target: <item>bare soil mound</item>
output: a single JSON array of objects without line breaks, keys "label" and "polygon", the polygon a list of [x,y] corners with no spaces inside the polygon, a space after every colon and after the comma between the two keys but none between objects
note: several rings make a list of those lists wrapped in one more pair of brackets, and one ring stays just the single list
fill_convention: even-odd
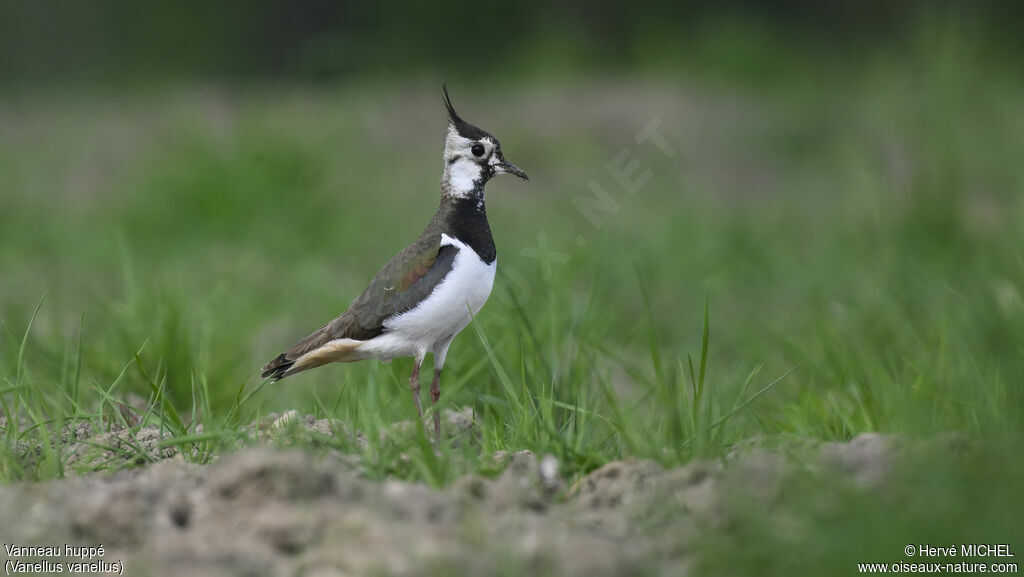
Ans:
[{"label": "bare soil mound", "polygon": [[[670,471],[651,461],[632,460],[609,463],[569,486],[559,474],[557,460],[524,452],[505,456],[507,466],[495,479],[469,474],[440,491],[417,483],[367,480],[345,459],[263,447],[245,449],[204,466],[187,463],[172,451],[155,464],[114,473],[0,487],[0,531],[4,543],[26,546],[102,545],[105,553],[90,560],[120,564],[124,575],[452,575],[563,575],[686,574],[695,537],[702,532],[726,530],[731,520],[731,494],[744,495],[743,503],[769,507],[796,466],[785,450],[764,448],[756,441],[735,450],[724,462],[697,461]],[[819,467],[868,489],[884,482],[899,441],[880,435],[863,435],[848,443],[800,447],[813,456],[799,467]],[[13,549],[4,561],[29,562],[68,562],[67,556],[30,555]]]}]

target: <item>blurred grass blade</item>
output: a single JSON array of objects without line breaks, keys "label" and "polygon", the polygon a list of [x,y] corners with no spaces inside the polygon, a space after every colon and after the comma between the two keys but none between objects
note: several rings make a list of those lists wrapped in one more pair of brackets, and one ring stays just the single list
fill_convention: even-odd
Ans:
[{"label": "blurred grass blade", "polygon": [[38,302],[31,316],[21,341],[18,351],[15,374],[15,383],[20,385],[23,374],[24,355],[31,330],[39,312],[49,293],[50,288],[47,288]]},{"label": "blurred grass blade", "polygon": [[179,414],[171,402],[164,393],[164,389],[163,382],[159,385],[153,381],[145,369],[139,353],[136,353],[134,357],[136,366],[146,382],[149,386],[157,405],[161,407],[163,414],[169,419],[176,435],[183,435],[187,433],[186,428]]}]

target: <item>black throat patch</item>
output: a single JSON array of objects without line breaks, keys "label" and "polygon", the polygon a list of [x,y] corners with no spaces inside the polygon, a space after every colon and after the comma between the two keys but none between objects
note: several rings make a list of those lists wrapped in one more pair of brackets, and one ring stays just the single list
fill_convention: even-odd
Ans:
[{"label": "black throat patch", "polygon": [[476,252],[485,264],[490,264],[496,260],[496,249],[487,218],[483,194],[482,185],[479,191],[474,190],[473,194],[460,199],[447,196],[442,200],[442,209],[444,213],[444,232],[450,236],[466,244]]}]

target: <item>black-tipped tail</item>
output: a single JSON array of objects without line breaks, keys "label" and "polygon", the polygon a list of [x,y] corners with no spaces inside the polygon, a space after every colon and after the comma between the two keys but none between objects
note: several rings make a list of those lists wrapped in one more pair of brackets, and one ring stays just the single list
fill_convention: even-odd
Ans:
[{"label": "black-tipped tail", "polygon": [[287,358],[285,353],[283,353],[262,367],[261,377],[265,378],[269,377],[276,381],[285,378],[287,372],[296,362]]}]

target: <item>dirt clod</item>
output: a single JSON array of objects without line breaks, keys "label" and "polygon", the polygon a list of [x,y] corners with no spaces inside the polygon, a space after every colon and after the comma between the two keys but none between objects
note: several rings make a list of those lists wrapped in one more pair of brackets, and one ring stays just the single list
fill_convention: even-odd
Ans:
[{"label": "dirt clod", "polygon": [[[2,528],[6,542],[68,542],[104,544],[110,558],[123,558],[127,574],[176,575],[423,575],[426,567],[435,574],[505,575],[511,562],[524,573],[593,576],[651,573],[651,568],[686,573],[695,542],[703,532],[728,527],[734,495],[770,509],[796,467],[785,453],[758,445],[734,452],[724,462],[696,460],[668,471],[653,461],[632,459],[604,464],[567,489],[558,458],[524,451],[494,455],[494,462],[504,470],[493,479],[471,473],[441,490],[399,480],[369,481],[344,459],[260,446],[242,450],[202,467],[156,448],[160,461],[106,475],[87,475],[35,484],[0,486],[0,518],[20,521]],[[807,464],[846,478],[866,490],[885,482],[900,440],[880,435],[862,435],[848,443],[825,443]],[[264,431],[299,426],[324,434],[342,427],[294,415],[271,419]],[[102,432],[75,426],[65,439],[99,439],[114,447],[125,431]],[[160,432],[141,430],[131,436],[132,443],[159,443]],[[116,450],[105,449],[89,458],[115,458]]]}]

